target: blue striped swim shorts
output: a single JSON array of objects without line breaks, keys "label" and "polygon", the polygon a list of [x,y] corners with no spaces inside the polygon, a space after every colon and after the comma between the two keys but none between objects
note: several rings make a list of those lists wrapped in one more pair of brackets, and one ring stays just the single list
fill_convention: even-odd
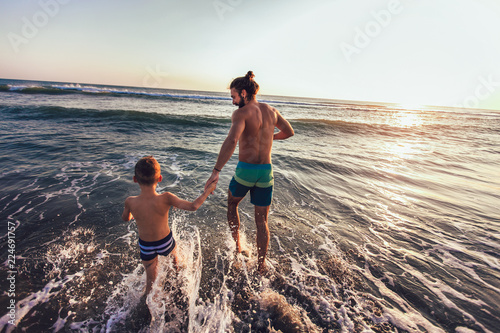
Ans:
[{"label": "blue striped swim shorts", "polygon": [[166,256],[175,248],[175,241],[172,235],[172,230],[166,237],[160,240],[151,242],[144,241],[139,238],[140,256],[143,261],[148,261],[154,259],[157,255],[161,255]]}]

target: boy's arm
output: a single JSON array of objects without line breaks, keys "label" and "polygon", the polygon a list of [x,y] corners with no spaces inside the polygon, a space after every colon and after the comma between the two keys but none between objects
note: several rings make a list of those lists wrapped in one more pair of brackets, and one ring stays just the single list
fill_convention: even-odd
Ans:
[{"label": "boy's arm", "polygon": [[133,216],[132,215],[129,206],[129,199],[128,197],[125,201],[125,205],[124,210],[122,214],[122,220],[126,222],[130,221]]},{"label": "boy's arm", "polygon": [[215,190],[217,184],[213,183],[208,186],[205,192],[192,202],[178,198],[177,196],[169,192],[165,193],[167,200],[167,204],[171,206],[177,207],[177,208],[189,211],[196,211],[203,203],[207,198],[209,194]]}]

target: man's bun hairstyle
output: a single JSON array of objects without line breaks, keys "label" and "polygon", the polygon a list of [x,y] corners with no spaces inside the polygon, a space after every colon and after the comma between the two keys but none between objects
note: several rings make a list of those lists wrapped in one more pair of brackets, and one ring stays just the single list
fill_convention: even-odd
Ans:
[{"label": "man's bun hairstyle", "polygon": [[235,79],[231,82],[230,89],[235,88],[240,94],[244,89],[247,93],[247,100],[251,99],[258,93],[259,89],[259,85],[255,81],[254,79],[255,75],[252,71],[248,71],[246,75],[243,77],[239,77]]},{"label": "man's bun hairstyle", "polygon": [[248,71],[246,75],[245,76],[246,79],[251,80],[256,76],[254,75],[253,71]]}]

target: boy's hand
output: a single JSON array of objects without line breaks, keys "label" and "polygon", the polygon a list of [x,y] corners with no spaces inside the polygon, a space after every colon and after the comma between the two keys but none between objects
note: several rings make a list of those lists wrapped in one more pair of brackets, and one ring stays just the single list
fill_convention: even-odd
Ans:
[{"label": "boy's hand", "polygon": [[[205,186],[205,190],[207,190],[210,185],[215,184],[215,187],[218,182],[219,178],[219,172],[218,172],[215,170],[213,170],[212,174],[208,180],[207,181]],[[210,192],[211,194],[215,188]]]},{"label": "boy's hand", "polygon": [[211,194],[213,194],[213,192],[216,188],[217,183],[218,182],[214,181],[213,182],[207,185],[206,187],[206,191]]}]

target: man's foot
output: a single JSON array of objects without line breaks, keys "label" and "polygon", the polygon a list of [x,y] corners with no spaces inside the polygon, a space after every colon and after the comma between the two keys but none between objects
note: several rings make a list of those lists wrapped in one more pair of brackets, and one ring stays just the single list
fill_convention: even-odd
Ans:
[{"label": "man's foot", "polygon": [[267,267],[265,263],[262,263],[258,265],[258,267],[257,271],[260,275],[265,276],[268,272],[268,271]]},{"label": "man's foot", "polygon": [[232,236],[235,241],[236,248],[235,250],[236,254],[241,253],[242,253],[242,249],[241,244],[239,232],[235,232],[237,233],[233,233]]}]

